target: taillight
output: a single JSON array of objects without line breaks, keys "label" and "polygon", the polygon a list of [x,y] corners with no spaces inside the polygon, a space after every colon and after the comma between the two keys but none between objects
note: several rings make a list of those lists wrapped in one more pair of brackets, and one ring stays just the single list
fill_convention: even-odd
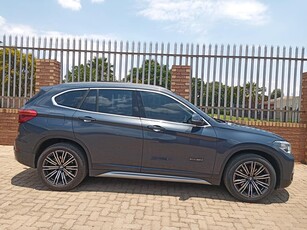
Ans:
[{"label": "taillight", "polygon": [[30,110],[24,109],[26,110],[19,110],[19,123],[23,123],[28,121],[36,117],[37,116],[37,112],[34,110]]}]

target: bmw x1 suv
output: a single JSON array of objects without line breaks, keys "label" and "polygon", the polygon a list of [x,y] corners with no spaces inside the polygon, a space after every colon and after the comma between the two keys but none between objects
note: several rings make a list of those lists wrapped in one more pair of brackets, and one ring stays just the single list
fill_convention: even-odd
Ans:
[{"label": "bmw x1 suv", "polygon": [[32,168],[36,168],[44,184],[53,190],[70,190],[77,186],[87,176],[128,178],[217,185],[223,184],[234,197],[241,201],[256,202],[272,193],[274,189],[290,186],[293,176],[294,160],[291,150],[291,145],[281,137],[272,133],[257,129],[215,120],[187,101],[166,89],[154,86],[135,84],[97,82],[99,83],[69,83],[43,88],[19,110],[19,133],[15,143],[15,157],[19,162]]}]

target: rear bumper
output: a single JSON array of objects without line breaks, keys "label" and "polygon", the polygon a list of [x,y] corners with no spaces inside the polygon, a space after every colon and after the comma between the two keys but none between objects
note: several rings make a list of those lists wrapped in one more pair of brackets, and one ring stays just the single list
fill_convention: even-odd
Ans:
[{"label": "rear bumper", "polygon": [[15,140],[14,149],[15,159],[20,163],[24,165],[28,166],[32,168],[36,168],[35,163],[35,156],[33,152],[29,150],[27,152],[27,149],[29,149],[26,144],[17,139]]}]

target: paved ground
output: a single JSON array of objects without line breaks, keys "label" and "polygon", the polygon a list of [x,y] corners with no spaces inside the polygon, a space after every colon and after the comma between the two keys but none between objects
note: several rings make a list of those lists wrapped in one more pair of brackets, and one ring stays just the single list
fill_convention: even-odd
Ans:
[{"label": "paved ground", "polygon": [[14,160],[12,147],[0,146],[0,229],[118,229],[236,229],[307,229],[307,165],[296,164],[294,181],[289,188],[276,191],[271,197],[259,204],[252,204],[237,202],[222,187],[191,184],[186,184],[118,179],[89,178],[76,189],[71,192],[52,192],[42,185],[35,171],[20,164]]}]

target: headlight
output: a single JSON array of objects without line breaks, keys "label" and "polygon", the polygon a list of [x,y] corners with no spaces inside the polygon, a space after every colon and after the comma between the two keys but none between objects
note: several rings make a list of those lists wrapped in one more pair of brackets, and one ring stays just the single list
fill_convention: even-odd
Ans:
[{"label": "headlight", "polygon": [[291,144],[286,141],[275,141],[274,144],[278,147],[285,152],[289,154],[291,154]]}]

